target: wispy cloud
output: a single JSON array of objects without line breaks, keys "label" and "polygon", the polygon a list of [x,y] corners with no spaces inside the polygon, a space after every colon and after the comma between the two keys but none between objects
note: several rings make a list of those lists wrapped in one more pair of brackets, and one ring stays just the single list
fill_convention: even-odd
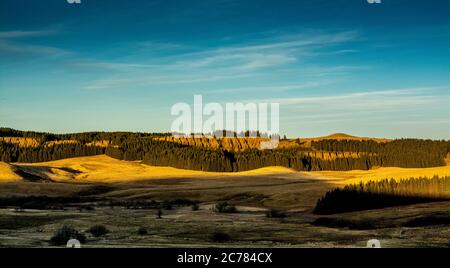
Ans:
[{"label": "wispy cloud", "polygon": [[[366,135],[360,130],[365,129],[371,130],[372,135],[399,137],[416,137],[420,136],[429,137],[431,131],[438,130],[442,133],[448,132],[448,119],[450,115],[447,107],[450,102],[450,85],[445,86],[438,86],[376,90],[362,90],[358,92],[337,94],[322,96],[271,99],[266,101],[279,102],[281,109],[281,129],[294,129],[301,132],[309,132],[312,128],[327,134],[331,132],[353,131],[355,134]],[[384,134],[373,134],[375,133],[386,133]],[[397,134],[402,132],[407,134]]]},{"label": "wispy cloud", "polygon": [[129,78],[122,78],[124,79],[116,78],[104,79],[96,81],[92,84],[85,86],[84,89],[89,90],[121,89],[126,89],[130,87],[145,87],[149,89],[156,89],[160,90],[160,88],[152,88],[155,86],[170,85],[189,84],[218,81],[225,80],[233,80],[246,78],[256,76],[256,74],[235,74],[231,75],[212,75],[208,76],[178,75],[156,76],[143,75],[141,76],[136,76]]},{"label": "wispy cloud", "polygon": [[226,88],[210,90],[204,93],[207,94],[225,94],[241,92],[268,92],[277,93],[298,90],[309,89],[332,84],[343,81],[341,80],[324,80],[320,81],[312,81],[296,84],[291,84],[285,85],[287,84],[273,85],[269,86],[263,85],[247,87],[242,87]]},{"label": "wispy cloud", "polygon": [[[329,108],[346,108],[350,109],[361,108],[367,108],[398,107],[401,105],[413,106],[422,104],[426,104],[435,101],[442,100],[442,96],[432,91],[436,90],[445,89],[450,89],[450,86],[440,86],[438,87],[423,87],[368,91],[361,91],[334,95],[306,97],[282,98],[265,99],[257,100],[248,100],[251,102],[265,102],[270,101],[279,103],[288,106],[294,106],[299,107],[312,105],[323,110]],[[445,97],[449,98],[450,94]]]},{"label": "wispy cloud", "polygon": [[[187,46],[169,43],[147,41],[138,43],[139,61],[96,61],[76,63],[80,66],[114,70],[125,74],[116,74],[110,78],[106,77],[98,80],[85,87],[87,89],[129,88],[135,86],[147,86],[167,84],[188,84],[214,81],[233,80],[244,77],[268,76],[282,67],[295,71],[297,75],[312,75],[316,76],[339,75],[352,71],[361,70],[361,66],[316,66],[304,63],[300,66],[296,65],[313,57],[317,57],[321,52],[332,53],[351,53],[352,49],[346,50],[341,47],[335,49],[334,45],[342,45],[358,40],[358,33],[354,31],[332,33],[313,33],[289,35],[272,35],[249,42],[210,47],[193,46]],[[153,49],[171,52],[167,54],[162,53],[157,57],[153,57]],[[150,57],[144,53],[150,53]]]},{"label": "wispy cloud", "polygon": [[[396,89],[376,90],[364,90],[352,93],[347,93],[324,96],[303,97],[289,98],[279,98],[260,100],[248,100],[256,102],[278,102],[282,108],[283,124],[290,124],[301,123],[302,125],[344,122],[354,123],[358,120],[365,122],[372,120],[378,122],[390,122],[393,124],[407,124],[416,120],[412,119],[404,120],[412,113],[417,113],[423,115],[432,110],[444,109],[450,100],[450,86],[433,86],[429,87],[403,88]],[[398,118],[395,115],[403,115]],[[423,118],[420,120],[427,120]]]},{"label": "wispy cloud", "polygon": [[46,45],[42,45],[31,43],[26,40],[30,38],[35,38],[58,34],[61,32],[61,26],[57,26],[53,27],[43,29],[31,31],[27,30],[22,30],[6,31],[0,32],[0,52],[11,54],[30,54],[34,55],[55,56],[60,56],[69,54],[68,51],[63,49]]},{"label": "wispy cloud", "polygon": [[7,39],[18,38],[33,37],[46,36],[56,34],[60,32],[60,27],[54,27],[56,28],[51,28],[39,30],[31,31],[20,30],[10,31],[4,31],[0,32],[0,39]]},{"label": "wispy cloud", "polygon": [[110,62],[97,61],[93,61],[85,60],[87,61],[71,62],[72,67],[73,66],[83,68],[104,69],[110,70],[121,71],[132,71],[137,69],[141,69],[156,68],[160,67],[159,65],[145,64],[130,63]]},{"label": "wispy cloud", "polygon": [[191,47],[186,45],[170,42],[150,41],[142,41],[136,43],[136,46],[140,48],[140,49],[155,50],[167,50],[186,49]]},{"label": "wispy cloud", "polygon": [[22,43],[12,42],[0,40],[0,52],[6,53],[21,54],[28,54],[48,56],[61,56],[70,54],[70,52],[66,50],[55,47],[39,45],[26,44]]},{"label": "wispy cloud", "polygon": [[296,62],[301,59],[318,53],[318,50],[338,44],[350,42],[357,40],[358,34],[352,30],[347,32],[340,32],[332,34],[315,34],[293,35],[278,37],[279,36],[259,40],[259,44],[254,42],[246,44],[227,46],[186,55],[181,55],[187,58],[176,62],[180,65],[195,67],[225,67],[239,69],[256,69],[282,65]]}]

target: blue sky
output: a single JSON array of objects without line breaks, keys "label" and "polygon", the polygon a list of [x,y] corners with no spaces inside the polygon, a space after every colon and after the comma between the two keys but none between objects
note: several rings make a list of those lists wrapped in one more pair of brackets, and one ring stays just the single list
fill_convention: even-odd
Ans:
[{"label": "blue sky", "polygon": [[170,115],[170,107],[177,102],[193,103],[193,94],[203,94],[203,102],[280,102],[280,131],[291,137],[319,136],[339,132],[376,137],[410,137],[450,139],[450,1],[382,0],[382,4],[369,4],[364,0],[308,0],[276,1],[254,0],[202,0],[118,1],[82,0],[82,4],[69,4],[64,0],[2,0],[0,4],[0,125],[20,129],[65,133],[95,130],[168,131],[174,117]]}]

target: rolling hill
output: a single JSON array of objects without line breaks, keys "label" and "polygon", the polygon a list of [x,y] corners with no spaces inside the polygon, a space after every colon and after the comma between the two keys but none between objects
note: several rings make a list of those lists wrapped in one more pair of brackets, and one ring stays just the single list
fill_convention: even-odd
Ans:
[{"label": "rolling hill", "polygon": [[103,155],[71,158],[54,161],[38,163],[21,163],[9,164],[0,162],[0,182],[37,181],[79,183],[114,183],[160,179],[183,178],[210,179],[220,179],[257,176],[276,176],[297,179],[306,177],[339,185],[363,181],[391,178],[397,179],[413,177],[431,177],[435,175],[444,176],[450,176],[450,166],[427,168],[406,168],[386,167],[367,170],[335,171],[298,172],[288,168],[275,166],[234,173],[224,172],[207,172],[146,165],[138,161],[129,161],[119,160]]},{"label": "rolling hill", "polygon": [[84,183],[105,182],[125,182],[141,180],[181,178],[224,178],[232,176],[241,176],[264,175],[276,174],[280,175],[289,174],[296,174],[293,170],[282,167],[267,167],[254,170],[234,173],[222,172],[208,172],[180,169],[169,167],[161,167],[151,166],[143,164],[139,161],[128,161],[118,160],[101,154],[96,156],[71,158],[48,162],[36,163],[21,163],[9,164],[1,162],[0,169],[0,177],[2,182],[19,181],[42,181]]},{"label": "rolling hill", "polygon": [[15,171],[18,170],[13,166],[9,164],[2,162],[0,162],[0,182],[6,182],[17,181],[21,181],[22,179],[21,175],[20,177]]}]

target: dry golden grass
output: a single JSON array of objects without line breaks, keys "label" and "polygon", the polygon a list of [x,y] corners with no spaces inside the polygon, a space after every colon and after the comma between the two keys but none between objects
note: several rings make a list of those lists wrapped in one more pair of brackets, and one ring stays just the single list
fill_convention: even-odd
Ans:
[{"label": "dry golden grass", "polygon": [[330,140],[328,139],[339,140],[345,140],[364,141],[371,140],[380,143],[384,143],[392,141],[393,140],[383,138],[379,138],[361,137],[354,136],[342,133],[336,133],[327,136],[311,138],[300,138],[301,143],[301,147],[308,148],[312,147],[311,146],[311,142],[313,141]]},{"label": "dry golden grass", "polygon": [[[12,137],[0,137],[0,141],[19,145],[21,147],[36,147],[40,144],[38,140],[34,138]],[[49,147],[51,146],[65,144],[73,144],[80,143],[80,141],[76,140],[59,140],[57,141],[49,141],[44,143],[44,145]],[[111,145],[109,141],[107,140],[101,140],[99,141],[95,141],[88,143],[86,143],[86,145],[91,146],[103,147],[107,147]]]},{"label": "dry golden grass", "polygon": [[340,158],[358,158],[364,156],[372,156],[376,155],[375,153],[355,152],[340,152],[320,151],[310,151],[306,152],[307,155],[314,158],[318,158],[324,160],[334,160]]},{"label": "dry golden grass", "polygon": [[251,149],[260,149],[261,145],[261,142],[268,141],[268,138],[246,138],[242,137],[234,138],[226,138],[202,137],[185,137],[165,136],[167,137],[156,138],[154,139],[165,141],[179,143],[185,145],[203,147],[215,149],[223,149],[233,151],[241,151]]},{"label": "dry golden grass", "polygon": [[[155,139],[162,141],[179,143],[184,145],[202,147],[214,149],[224,149],[230,151],[235,151],[237,152],[252,149],[261,149],[261,142],[266,142],[270,140],[266,138],[251,138],[247,137],[227,138],[217,138],[204,136],[202,137],[184,137],[167,136],[156,138]],[[318,141],[327,139],[348,140],[374,140],[378,142],[387,142],[390,140],[384,139],[370,138],[350,136],[350,135],[339,133],[341,134],[335,134],[323,137],[314,138],[288,139],[280,140],[277,149],[291,149],[300,147],[307,148],[311,148],[311,141]],[[311,149],[311,151],[305,151],[309,156],[325,160],[333,160],[337,158],[347,158],[349,157],[358,158],[364,155],[374,155],[374,154],[351,152],[334,152],[318,151]]]},{"label": "dry golden grass", "polygon": [[37,140],[33,138],[13,137],[0,137],[0,141],[2,141],[8,143],[16,144],[20,146],[21,147],[34,147],[38,146],[39,143],[38,140]]},{"label": "dry golden grass", "polygon": [[379,168],[368,170],[336,171],[325,171],[311,172],[311,175],[321,177],[327,180],[332,180],[334,183],[342,185],[343,184],[349,184],[358,183],[362,181],[370,181],[368,180],[376,181],[393,178],[397,180],[410,178],[413,177],[428,177],[430,178],[436,175],[439,176],[450,176],[450,166],[446,166],[429,168],[408,168],[386,167]]},{"label": "dry golden grass", "polygon": [[45,146],[46,146],[50,147],[55,145],[72,144],[76,144],[80,142],[77,140],[59,140],[57,141],[51,141],[45,142]]},{"label": "dry golden grass", "polygon": [[169,167],[163,167],[151,166],[143,164],[138,161],[124,161],[111,158],[105,155],[72,158],[48,162],[28,164],[30,163],[17,163],[16,165],[21,169],[29,173],[58,182],[86,182],[90,183],[97,182],[124,182],[142,180],[180,178],[186,177],[203,179],[201,178],[221,178],[233,176],[246,176],[272,174],[295,174],[296,172],[287,168],[281,167],[268,167],[249,171],[234,173],[207,172],[190,170],[186,170]]},{"label": "dry golden grass", "polygon": [[385,167],[368,170],[336,171],[299,172],[283,167],[267,167],[249,171],[232,173],[208,172],[180,169],[169,167],[161,167],[145,165],[138,161],[124,161],[111,158],[105,155],[64,159],[50,162],[38,163],[19,163],[12,165],[1,163],[0,170],[0,181],[18,181],[21,177],[14,173],[14,169],[18,168],[27,173],[58,182],[82,182],[88,183],[105,182],[109,183],[118,182],[139,181],[157,179],[184,178],[207,179],[218,179],[230,177],[262,176],[271,175],[276,175],[282,177],[288,177],[294,179],[307,177],[311,179],[333,184],[338,185],[342,185],[361,182],[359,181],[378,180],[389,178],[400,179],[414,177],[450,176],[450,166],[427,168],[407,168]]},{"label": "dry golden grass", "polygon": [[[184,137],[164,136],[166,137],[154,138],[158,140],[179,143],[184,145],[204,147],[215,149],[223,149],[233,151],[242,151],[250,149],[261,149],[261,142],[265,142],[269,140],[268,138],[250,138],[246,137],[230,138],[216,138],[204,136],[205,137]],[[304,138],[280,140],[278,148],[283,149],[288,149],[300,147],[309,148],[311,147],[311,141],[317,141],[329,139],[346,140],[373,140],[377,142],[387,142],[391,140],[386,139],[359,137],[349,135],[341,133],[337,133],[328,136],[312,138]],[[33,138],[11,137],[0,137],[0,141],[16,144],[22,147],[36,147],[39,145],[39,141]],[[77,140],[61,140],[59,141],[53,141],[45,142],[45,146],[52,146],[58,144],[74,144],[80,142]],[[105,147],[112,146],[108,140],[101,140],[88,143],[85,145],[92,146]]]},{"label": "dry golden grass", "polygon": [[21,181],[22,179],[21,177],[14,172],[14,167],[9,164],[2,162],[0,162],[0,182],[8,182]]},{"label": "dry golden grass", "polygon": [[109,146],[115,147],[119,147],[116,145],[112,145],[109,140],[98,140],[100,141],[95,141],[88,143],[85,144],[88,146],[92,146],[103,147],[105,148]]},{"label": "dry golden grass", "polygon": [[354,140],[359,141],[372,140],[378,142],[387,142],[391,141],[390,139],[382,138],[377,138],[363,137],[359,137],[350,135],[343,133],[337,133],[322,137],[312,138],[314,140],[325,140],[329,139],[342,140]]}]

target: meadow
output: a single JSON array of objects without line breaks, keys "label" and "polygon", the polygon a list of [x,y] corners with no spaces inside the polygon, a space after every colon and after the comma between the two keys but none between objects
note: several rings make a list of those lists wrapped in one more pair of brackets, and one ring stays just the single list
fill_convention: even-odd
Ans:
[{"label": "meadow", "polygon": [[447,181],[450,174],[450,144],[446,141],[407,139],[392,140],[357,137],[341,134],[316,138],[282,139],[276,150],[258,150],[263,137],[253,139],[246,137],[225,138],[189,137],[178,139],[163,133],[98,132],[65,134],[37,133],[0,128],[0,247],[45,247],[64,246],[64,241],[73,236],[82,240],[85,247],[292,247],[362,247],[370,239],[380,239],[384,247],[446,247],[450,245],[450,200],[445,196],[438,195],[440,189],[447,189],[448,184],[440,185],[435,175]]},{"label": "meadow", "polygon": [[[319,172],[299,172],[280,167],[270,167],[243,172],[228,173],[201,172],[162,167],[148,166],[137,161],[124,161],[102,156],[65,159],[43,163],[24,163],[2,164],[1,174],[16,174],[15,178],[2,181],[0,189],[0,247],[53,247],[51,239],[61,227],[70,226],[86,236],[83,247],[197,247],[202,246],[235,247],[363,247],[368,239],[378,238],[384,247],[447,247],[450,243],[450,230],[448,222],[450,201],[430,202],[324,215],[314,214],[317,201],[329,191],[358,180],[347,172],[337,172],[330,176],[326,176]],[[220,213],[213,208],[220,202],[226,202],[237,209],[235,213]],[[97,237],[89,232],[94,225],[103,225],[109,232]],[[370,177],[376,171],[384,173],[384,168],[365,171],[354,171]],[[431,171],[443,176],[449,172],[448,167],[440,167]],[[17,176],[16,169],[24,170],[25,177]],[[41,179],[31,181],[26,177],[31,175]],[[279,213],[268,213],[275,210]]]}]

